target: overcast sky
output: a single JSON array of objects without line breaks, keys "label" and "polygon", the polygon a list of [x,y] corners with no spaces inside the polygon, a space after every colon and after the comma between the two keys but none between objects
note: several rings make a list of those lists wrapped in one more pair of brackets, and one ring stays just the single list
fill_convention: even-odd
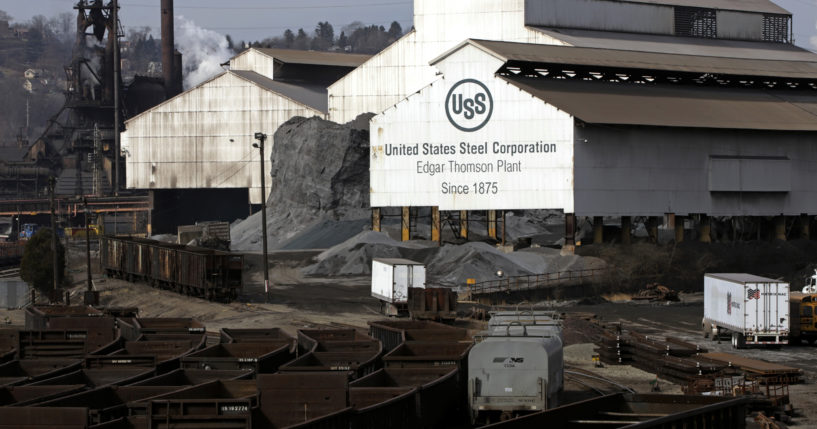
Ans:
[{"label": "overcast sky", "polygon": [[[320,21],[330,21],[339,36],[342,27],[354,21],[385,26],[396,20],[407,30],[411,27],[412,19],[413,0],[175,0],[176,14],[184,16],[199,26],[232,36],[234,40],[257,40],[282,34],[286,28],[296,31],[299,27],[312,34],[316,23]],[[817,0],[775,0],[776,3],[793,13],[795,40],[797,45],[817,51]],[[20,23],[38,14],[50,17],[62,12],[72,12],[76,0],[0,0],[0,9],[6,11]],[[121,10],[121,21],[126,28],[148,26],[157,34],[160,26],[159,0],[120,0]],[[438,0],[443,1],[466,1],[462,0]]]}]

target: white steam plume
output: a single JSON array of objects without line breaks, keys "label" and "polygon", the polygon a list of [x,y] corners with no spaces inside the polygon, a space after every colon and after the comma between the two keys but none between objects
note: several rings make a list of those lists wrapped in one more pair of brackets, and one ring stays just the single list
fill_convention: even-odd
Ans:
[{"label": "white steam plume", "polygon": [[175,46],[182,55],[184,89],[188,89],[222,72],[221,64],[229,60],[233,55],[229,49],[226,37],[214,31],[199,27],[192,21],[177,15],[175,25]]}]

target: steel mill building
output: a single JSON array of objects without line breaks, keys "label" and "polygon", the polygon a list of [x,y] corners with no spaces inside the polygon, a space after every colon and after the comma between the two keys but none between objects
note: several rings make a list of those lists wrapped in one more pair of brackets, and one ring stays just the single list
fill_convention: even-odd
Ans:
[{"label": "steel mill building", "polygon": [[[817,214],[814,180],[805,179],[817,157],[812,144],[817,130],[817,55],[793,45],[791,14],[768,0],[468,0],[414,0],[414,28],[396,42],[371,58],[330,53],[250,50],[230,61],[230,70],[129,121],[124,138],[129,187],[154,189],[207,188],[254,189],[258,186],[257,153],[250,148],[253,132],[271,133],[292,115],[319,116],[341,123],[372,111],[370,180],[373,227],[378,230],[383,210],[401,210],[405,239],[411,238],[412,208],[432,207],[432,239],[440,240],[440,218],[467,220],[469,211],[487,212],[488,234],[497,238],[504,210],[557,208],[566,212],[566,242],[571,243],[576,216],[595,218],[596,240],[601,239],[601,216],[619,216],[626,232],[633,217],[644,218],[652,235],[660,223],[676,228],[677,239],[683,239],[684,225],[699,227],[705,241],[712,216],[741,216],[774,219],[769,230],[781,238],[789,231],[809,235],[809,215]],[[260,193],[252,192],[251,200],[260,203]]]},{"label": "steel mill building", "polygon": [[[817,213],[814,181],[807,179],[817,158],[813,143],[817,134],[817,56],[791,44],[791,15],[768,1],[729,1],[558,1],[488,2],[525,22],[524,29],[554,38],[554,44],[471,39],[457,43],[427,61],[435,73],[423,88],[413,89],[390,107],[379,106],[392,97],[386,94],[350,104],[344,119],[360,109],[384,108],[371,122],[371,200],[374,228],[378,230],[383,208],[402,208],[404,239],[411,237],[412,207],[432,207],[432,239],[440,240],[441,218],[461,218],[463,236],[469,211],[487,211],[488,235],[498,237],[504,209],[561,209],[566,215],[566,243],[572,244],[576,216],[595,218],[596,240],[602,240],[602,216],[622,217],[622,241],[628,241],[632,217],[644,218],[652,236],[661,222],[676,227],[676,239],[683,239],[684,225],[699,227],[706,241],[711,216],[773,217],[774,233],[784,239],[786,231],[809,235],[809,214]],[[333,112],[335,91],[364,73],[375,73],[378,68],[393,80],[412,73],[411,58],[404,59],[405,68],[384,66],[391,50],[410,49],[426,37],[410,34],[330,87],[330,116]],[[452,11],[443,3],[432,13],[433,2],[417,2],[416,10],[433,15],[441,22],[479,22],[483,9],[469,2],[471,12]],[[421,18],[414,33],[430,30]],[[416,64],[426,51],[414,49]],[[472,34],[488,31],[476,25]],[[438,18],[450,11],[457,16]]]}]

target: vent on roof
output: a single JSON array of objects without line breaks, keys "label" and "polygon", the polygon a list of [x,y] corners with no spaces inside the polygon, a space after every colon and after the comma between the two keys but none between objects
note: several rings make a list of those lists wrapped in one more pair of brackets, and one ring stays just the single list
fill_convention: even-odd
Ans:
[{"label": "vent on roof", "polygon": [[711,38],[717,38],[717,22],[715,10],[713,9],[686,7],[675,7],[675,34],[679,36],[685,36]]},{"label": "vent on roof", "polygon": [[763,40],[775,42],[790,42],[790,31],[789,26],[791,17],[786,15],[764,14],[763,21]]}]

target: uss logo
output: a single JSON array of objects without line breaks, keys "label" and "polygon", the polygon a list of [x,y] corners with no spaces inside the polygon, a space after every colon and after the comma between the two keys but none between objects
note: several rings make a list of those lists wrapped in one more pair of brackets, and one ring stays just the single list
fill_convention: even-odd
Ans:
[{"label": "uss logo", "polygon": [[473,79],[465,79],[458,82],[450,89],[446,98],[445,105],[446,114],[451,124],[458,129],[465,132],[473,132],[478,130],[485,126],[490,119],[493,112],[493,99],[491,94],[487,87],[480,81]]}]

